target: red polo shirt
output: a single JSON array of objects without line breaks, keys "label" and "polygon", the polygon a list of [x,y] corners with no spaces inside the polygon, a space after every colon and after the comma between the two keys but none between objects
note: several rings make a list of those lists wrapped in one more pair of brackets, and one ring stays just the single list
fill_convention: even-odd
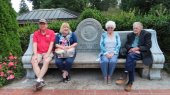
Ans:
[{"label": "red polo shirt", "polygon": [[55,40],[55,34],[53,30],[47,29],[46,28],[44,36],[40,31],[40,30],[35,31],[33,37],[33,42],[37,43],[37,53],[42,54],[43,53],[47,53],[48,49],[50,45],[50,42],[54,42]]}]

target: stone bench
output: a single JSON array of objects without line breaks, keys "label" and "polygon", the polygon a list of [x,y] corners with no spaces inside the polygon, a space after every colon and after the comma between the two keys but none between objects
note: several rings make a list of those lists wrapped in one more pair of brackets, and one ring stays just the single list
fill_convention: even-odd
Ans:
[{"label": "stone bench", "polygon": [[[100,47],[99,44],[101,35],[103,31],[101,24],[96,20],[91,18],[89,18],[80,22],[75,32],[76,35],[78,40],[77,53],[73,66],[73,68],[100,68],[99,63],[100,62],[95,60],[97,59],[100,51]],[[143,65],[141,60],[137,61],[137,63],[136,67],[139,68],[140,68],[142,77],[146,77],[152,79],[161,79],[161,70],[163,67],[165,59],[163,53],[160,49],[158,44],[157,41],[156,31],[151,29],[145,29],[148,31],[152,34],[151,41],[152,39],[152,45],[151,49],[153,60],[153,64],[151,67],[147,67]],[[33,54],[33,48],[32,50],[33,45],[31,44],[33,44],[32,40],[33,34],[30,35],[30,40],[28,48],[24,54],[22,58],[23,65],[26,70],[26,78],[35,78],[35,75],[33,71],[31,62],[31,58]],[[124,45],[126,41],[126,37],[128,33],[133,32],[134,31],[114,31],[119,33],[121,40],[121,46],[125,46]],[[124,68],[124,64],[126,61],[127,60],[123,58],[119,58],[118,61],[117,68]],[[55,62],[54,58],[50,63],[49,68],[57,68],[54,63]]]}]

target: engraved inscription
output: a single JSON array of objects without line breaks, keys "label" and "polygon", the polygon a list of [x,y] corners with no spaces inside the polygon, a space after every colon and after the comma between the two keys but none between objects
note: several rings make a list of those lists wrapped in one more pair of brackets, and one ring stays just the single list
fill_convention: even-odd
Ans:
[{"label": "engraved inscription", "polygon": [[84,49],[95,49],[100,46],[99,45],[99,44],[79,44],[79,48]]}]

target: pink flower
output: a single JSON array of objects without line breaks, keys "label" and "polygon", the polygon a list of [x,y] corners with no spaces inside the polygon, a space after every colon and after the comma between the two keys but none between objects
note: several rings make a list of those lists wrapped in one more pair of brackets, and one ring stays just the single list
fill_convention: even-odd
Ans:
[{"label": "pink flower", "polygon": [[0,76],[3,77],[4,76],[4,72],[0,72]]},{"label": "pink flower", "polygon": [[13,75],[8,76],[6,79],[9,80],[14,79],[16,77]]},{"label": "pink flower", "polygon": [[14,69],[16,69],[16,66],[14,66]]},{"label": "pink flower", "polygon": [[4,62],[3,65],[6,65],[8,63]]},{"label": "pink flower", "polygon": [[8,60],[12,60],[17,59],[17,57],[12,55],[12,53],[10,53],[8,58],[10,59]]},{"label": "pink flower", "polygon": [[0,63],[0,71],[2,69],[2,65]]},{"label": "pink flower", "polygon": [[14,66],[14,62],[9,62],[8,67],[10,67]]},{"label": "pink flower", "polygon": [[16,55],[15,57],[14,55],[14,59],[17,59]]},{"label": "pink flower", "polygon": [[15,59],[13,55],[10,55],[9,58],[10,60],[14,60]]},{"label": "pink flower", "polygon": [[14,72],[12,70],[8,70],[7,72],[8,74],[12,74]]}]

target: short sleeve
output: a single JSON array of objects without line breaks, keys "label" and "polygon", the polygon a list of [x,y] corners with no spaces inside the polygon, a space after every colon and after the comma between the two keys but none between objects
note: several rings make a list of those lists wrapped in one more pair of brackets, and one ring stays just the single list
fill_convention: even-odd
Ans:
[{"label": "short sleeve", "polygon": [[55,34],[53,30],[51,33],[51,37],[50,41],[53,42],[55,41]]},{"label": "short sleeve", "polygon": [[38,42],[38,40],[37,36],[38,36],[36,32],[34,32],[33,37],[33,42]]},{"label": "short sleeve", "polygon": [[77,38],[75,34],[76,33],[72,33],[73,43],[77,43]]}]

